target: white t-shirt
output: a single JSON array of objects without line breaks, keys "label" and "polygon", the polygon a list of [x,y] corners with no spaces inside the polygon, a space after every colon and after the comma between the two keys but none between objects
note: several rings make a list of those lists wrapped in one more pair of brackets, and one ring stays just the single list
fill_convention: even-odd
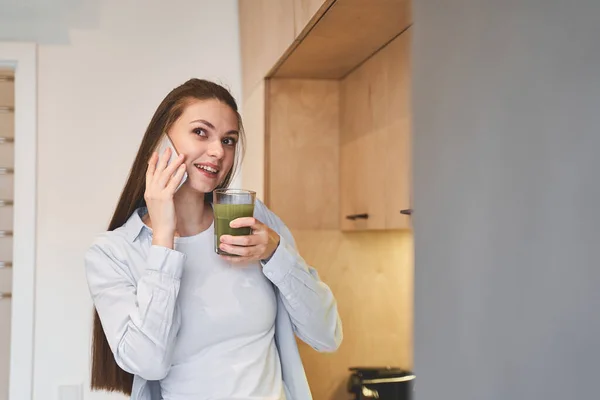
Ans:
[{"label": "white t-shirt", "polygon": [[176,305],[181,314],[181,325],[175,343],[171,369],[166,378],[160,382],[163,400],[227,400],[231,399],[262,400],[285,400],[280,361],[274,339],[275,320],[277,308],[276,295],[271,282],[263,275],[261,266],[258,262],[245,266],[230,264],[222,260],[214,251],[214,224],[209,229],[194,236],[175,239],[175,249],[187,255]]}]

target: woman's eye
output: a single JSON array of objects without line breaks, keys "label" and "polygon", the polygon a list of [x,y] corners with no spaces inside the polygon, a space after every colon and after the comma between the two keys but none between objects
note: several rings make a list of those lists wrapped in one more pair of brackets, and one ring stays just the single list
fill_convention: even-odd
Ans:
[{"label": "woman's eye", "polygon": [[192,131],[196,134],[200,136],[206,136],[207,134],[205,130],[201,128],[196,128]]},{"label": "woman's eye", "polygon": [[236,144],[236,139],[232,138],[225,138],[224,140],[223,138],[223,143],[227,145],[232,146]]}]

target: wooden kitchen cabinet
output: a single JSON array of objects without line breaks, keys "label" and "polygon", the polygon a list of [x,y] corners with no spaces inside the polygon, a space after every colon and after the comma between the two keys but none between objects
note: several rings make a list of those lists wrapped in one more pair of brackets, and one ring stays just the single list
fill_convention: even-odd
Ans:
[{"label": "wooden kitchen cabinet", "polygon": [[283,215],[292,229],[340,229],[344,231],[410,229],[410,217],[399,212],[411,208],[410,189],[410,62],[409,58],[411,6],[408,0],[241,0],[239,6],[243,75],[243,115],[248,124],[249,147],[244,172],[244,183],[255,188],[274,211]]},{"label": "wooden kitchen cabinet", "polygon": [[[411,11],[410,0],[325,0],[317,10],[318,0],[295,0],[296,24],[302,25],[305,19],[309,18],[306,26],[302,26],[301,30],[296,32],[297,38],[289,52],[283,55],[269,77],[283,78],[322,79],[342,79],[408,27],[411,22]],[[301,12],[298,8],[312,11]],[[310,15],[315,8],[316,14]]]},{"label": "wooden kitchen cabinet", "polygon": [[265,198],[265,166],[267,162],[265,154],[265,82],[261,81],[257,87],[250,93],[245,96],[242,103],[241,112],[243,121],[246,140],[244,159],[241,165],[241,171],[245,188],[255,191],[258,198],[264,200]]},{"label": "wooden kitchen cabinet", "polygon": [[322,6],[326,7],[332,3],[333,3],[333,0],[293,0],[294,5],[295,27],[295,35],[297,38],[308,25],[311,19],[318,14]]},{"label": "wooden kitchen cabinet", "polygon": [[339,160],[339,82],[335,80],[273,79],[268,81],[267,150],[269,157],[267,168],[267,203],[291,229],[306,229],[333,230],[339,229],[339,176],[338,172]]},{"label": "wooden kitchen cabinet", "polygon": [[239,0],[239,18],[242,64],[243,94],[246,99],[265,78],[271,69],[294,41],[295,33],[294,0]]},{"label": "wooden kitchen cabinet", "polygon": [[410,216],[401,214],[401,210],[410,208],[411,199],[410,188],[410,29],[408,29],[341,81],[340,94],[340,226],[344,231],[363,230],[410,229]]}]

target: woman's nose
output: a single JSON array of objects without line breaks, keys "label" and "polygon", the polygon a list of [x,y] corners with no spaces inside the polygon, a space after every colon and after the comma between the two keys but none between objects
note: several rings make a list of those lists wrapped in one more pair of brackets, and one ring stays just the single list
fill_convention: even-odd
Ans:
[{"label": "woman's nose", "polygon": [[208,153],[211,157],[216,157],[214,158],[221,159],[223,156],[224,152],[223,145],[220,140],[214,140],[209,144]]}]

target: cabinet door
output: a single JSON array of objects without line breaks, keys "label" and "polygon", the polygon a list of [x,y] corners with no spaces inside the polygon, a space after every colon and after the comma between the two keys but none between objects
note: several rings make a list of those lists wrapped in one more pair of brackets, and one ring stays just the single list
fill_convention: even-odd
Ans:
[{"label": "cabinet door", "polygon": [[410,217],[399,212],[410,207],[410,62],[409,58],[410,36],[405,32],[377,53],[343,80],[341,86],[340,177],[341,229],[348,230],[404,229],[410,227]]},{"label": "cabinet door", "polygon": [[339,159],[339,82],[331,80],[272,79],[268,81],[267,150],[269,156],[267,179],[268,206],[287,224],[290,229],[335,230],[339,229],[339,177],[338,173]]},{"label": "cabinet door", "polygon": [[386,136],[387,138],[386,119],[387,107],[381,107],[381,100],[385,95],[385,69],[382,63],[369,61],[342,80],[340,98],[340,205],[341,218],[340,225],[342,230],[385,229],[385,188],[387,184],[385,156],[387,149]]},{"label": "cabinet door", "polygon": [[386,161],[385,169],[388,173],[388,181],[386,187],[386,229],[406,229],[411,228],[411,219],[409,215],[401,214],[400,210],[411,210],[411,194],[412,190],[411,183],[411,137],[410,76],[410,57],[411,29],[409,29],[393,41],[387,47],[384,55],[386,59],[388,98],[386,102],[388,109],[388,131]]}]

